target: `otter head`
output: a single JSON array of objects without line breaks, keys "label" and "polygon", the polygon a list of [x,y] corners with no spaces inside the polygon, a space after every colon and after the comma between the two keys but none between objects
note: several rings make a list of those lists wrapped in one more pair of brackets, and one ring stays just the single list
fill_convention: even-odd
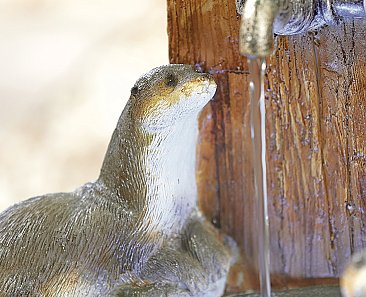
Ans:
[{"label": "otter head", "polygon": [[190,118],[196,119],[201,110],[213,96],[216,90],[216,85],[213,79],[209,74],[196,72],[192,65],[175,64],[155,68],[140,78],[131,90],[131,96],[129,101],[132,121],[146,131],[150,133],[158,132],[164,129],[171,127],[181,121],[185,121]]}]

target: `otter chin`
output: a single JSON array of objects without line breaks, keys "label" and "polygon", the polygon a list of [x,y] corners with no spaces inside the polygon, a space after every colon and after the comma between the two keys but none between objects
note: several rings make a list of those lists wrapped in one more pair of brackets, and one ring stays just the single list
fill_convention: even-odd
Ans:
[{"label": "otter chin", "polygon": [[196,72],[192,66],[177,64],[157,67],[141,77],[131,89],[131,96],[120,117],[107,150],[100,174],[96,181],[85,184],[73,192],[48,194],[26,200],[0,213],[0,296],[221,296],[225,287],[225,282],[232,258],[233,242],[213,228],[203,217],[197,207],[197,193],[195,177],[196,155],[196,145],[198,130],[198,116],[201,110],[214,95],[217,86],[209,74]]}]

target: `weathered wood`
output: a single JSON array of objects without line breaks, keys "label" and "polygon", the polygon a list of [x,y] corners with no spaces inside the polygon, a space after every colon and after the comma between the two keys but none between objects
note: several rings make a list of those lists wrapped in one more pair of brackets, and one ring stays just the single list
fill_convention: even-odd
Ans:
[{"label": "weathered wood", "polygon": [[[304,285],[304,279],[324,277],[338,277],[351,253],[366,245],[365,213],[366,209],[366,55],[366,22],[356,21],[323,28],[320,32],[278,39],[277,50],[267,61],[266,119],[268,180],[271,245],[271,265],[274,283],[286,285],[285,277],[290,277]],[[198,152],[198,185],[201,208],[214,224],[235,238],[247,258],[252,260],[246,265],[255,265],[256,216],[253,206],[253,179],[249,117],[248,70],[246,59],[239,55],[238,46],[239,17],[235,9],[235,1],[191,0],[168,0],[168,24],[170,59],[171,63],[184,63],[197,64],[214,75],[219,86],[215,99],[201,116]],[[245,271],[244,276],[249,277],[250,272]],[[233,281],[240,277],[238,272]]]},{"label": "weathered wood", "polygon": [[328,276],[339,276],[351,252],[364,246],[366,237],[364,225],[365,191],[361,189],[365,181],[365,136],[364,129],[366,122],[366,97],[362,87],[366,83],[364,68],[366,57],[364,50],[366,42],[356,43],[366,37],[365,24],[360,21],[341,24],[338,26],[321,30],[318,36],[310,35],[280,39],[277,53],[269,59],[268,76],[268,107],[267,115],[269,183],[270,191],[272,271],[297,276],[313,277]]}]

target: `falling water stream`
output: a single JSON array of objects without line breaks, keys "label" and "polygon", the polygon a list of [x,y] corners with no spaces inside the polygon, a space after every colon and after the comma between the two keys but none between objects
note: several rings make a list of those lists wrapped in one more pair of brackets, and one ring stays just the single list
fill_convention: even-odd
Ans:
[{"label": "falling water stream", "polygon": [[270,262],[269,237],[269,222],[268,217],[267,194],[266,163],[266,150],[265,127],[265,113],[264,90],[264,79],[266,64],[263,58],[248,57],[250,85],[249,83],[251,131],[253,154],[254,177],[255,189],[255,207],[257,222],[257,252],[258,264],[260,283],[260,292],[262,297],[270,297],[271,293],[270,272],[269,268]]},{"label": "falling water stream", "polygon": [[339,286],[317,286],[287,290],[278,291],[271,294],[270,267],[269,230],[268,204],[267,199],[266,158],[265,112],[264,81],[266,63],[264,58],[248,57],[249,73],[249,89],[250,101],[251,133],[253,153],[254,180],[255,186],[255,211],[257,239],[257,255],[260,284],[260,293],[239,295],[231,295],[233,296],[262,297],[306,297],[310,296],[317,297],[340,297]]}]

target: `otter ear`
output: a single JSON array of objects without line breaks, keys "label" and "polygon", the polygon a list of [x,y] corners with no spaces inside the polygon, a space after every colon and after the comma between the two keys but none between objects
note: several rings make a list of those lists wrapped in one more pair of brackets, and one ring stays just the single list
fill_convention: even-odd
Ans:
[{"label": "otter ear", "polygon": [[136,86],[134,86],[131,90],[131,95],[133,96],[137,95],[137,94],[139,91],[138,87]]}]

